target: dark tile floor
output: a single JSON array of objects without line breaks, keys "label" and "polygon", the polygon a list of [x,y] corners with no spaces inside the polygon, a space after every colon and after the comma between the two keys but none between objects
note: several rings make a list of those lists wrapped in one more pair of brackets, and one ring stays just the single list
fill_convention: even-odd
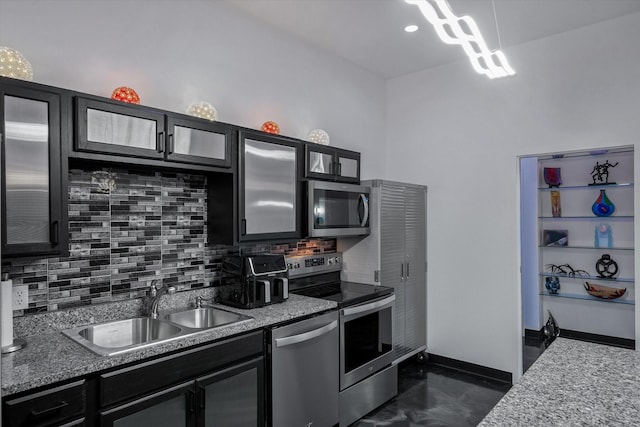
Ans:
[{"label": "dark tile floor", "polygon": [[[401,363],[399,373],[399,392],[398,396],[352,425],[356,427],[407,427],[428,426],[439,427],[449,426],[460,427],[477,425],[510,388],[509,384],[481,377],[449,368],[421,362],[413,359]],[[527,370],[544,350],[544,344],[540,340],[527,338],[523,343],[523,369]]]}]

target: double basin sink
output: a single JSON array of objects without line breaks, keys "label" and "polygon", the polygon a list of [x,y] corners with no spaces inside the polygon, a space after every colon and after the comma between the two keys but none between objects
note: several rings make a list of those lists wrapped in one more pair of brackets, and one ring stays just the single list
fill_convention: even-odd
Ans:
[{"label": "double basin sink", "polygon": [[252,317],[213,307],[201,307],[171,313],[163,315],[161,319],[156,319],[149,317],[139,317],[74,328],[63,331],[65,335],[97,354],[105,356],[110,356],[193,335],[224,326],[228,326],[253,319]]}]

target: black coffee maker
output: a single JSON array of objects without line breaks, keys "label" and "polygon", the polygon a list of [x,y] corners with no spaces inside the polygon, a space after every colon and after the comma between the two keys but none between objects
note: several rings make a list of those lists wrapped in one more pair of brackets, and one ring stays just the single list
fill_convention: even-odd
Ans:
[{"label": "black coffee maker", "polygon": [[264,255],[232,255],[224,257],[222,261],[222,269],[225,274],[225,283],[232,285],[231,292],[221,298],[221,303],[240,308],[254,308],[285,301],[288,297],[288,287],[287,268],[284,255],[262,254]]}]

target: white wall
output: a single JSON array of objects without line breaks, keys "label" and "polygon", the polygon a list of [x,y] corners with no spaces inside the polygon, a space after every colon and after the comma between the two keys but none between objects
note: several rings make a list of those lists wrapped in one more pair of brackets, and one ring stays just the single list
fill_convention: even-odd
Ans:
[{"label": "white wall", "polygon": [[[518,231],[518,156],[598,147],[636,145],[635,180],[639,175],[638,154],[640,142],[640,58],[637,54],[637,42],[640,38],[640,13],[506,49],[506,54],[519,75],[511,79],[490,80],[474,73],[467,60],[388,81],[387,97],[387,178],[428,185],[428,352],[512,372],[518,379],[521,365],[521,324]],[[635,186],[636,213],[640,190]],[[640,228],[636,217],[636,242]]]},{"label": "white wall", "polygon": [[145,105],[181,112],[194,102],[204,100],[211,102],[218,109],[220,121],[258,129],[264,121],[274,120],[280,124],[282,134],[304,139],[311,129],[322,128],[330,134],[332,145],[363,152],[362,173],[364,178],[379,177],[384,168],[384,158],[373,154],[381,150],[385,141],[385,87],[384,80],[334,56],[322,53],[237,12],[234,8],[219,1],[150,1],[0,0],[0,44],[18,49],[30,60],[34,69],[34,81],[107,97],[117,86],[126,85],[135,88]]}]

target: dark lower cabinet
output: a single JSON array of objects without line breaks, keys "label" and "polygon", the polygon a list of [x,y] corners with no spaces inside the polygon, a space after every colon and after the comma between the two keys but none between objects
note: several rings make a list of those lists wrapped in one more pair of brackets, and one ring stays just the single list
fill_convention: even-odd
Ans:
[{"label": "dark lower cabinet", "polygon": [[207,376],[197,379],[198,397],[197,427],[250,427],[262,425],[260,420],[264,419],[263,400],[264,366],[264,358],[260,357]]},{"label": "dark lower cabinet", "polygon": [[3,399],[3,418],[2,425],[6,427],[38,427],[67,425],[71,426],[84,425],[87,405],[87,389],[85,380],[80,380],[72,383],[54,387],[38,392],[19,397]]},{"label": "dark lower cabinet", "polygon": [[103,411],[99,414],[100,426],[105,427],[129,427],[152,426],[182,427],[193,426],[195,417],[194,396],[194,382],[188,382],[140,398],[109,410]]},{"label": "dark lower cabinet", "polygon": [[103,427],[264,427],[265,421],[263,331],[255,331],[128,366],[95,374],[84,379],[62,385],[54,385],[42,391],[21,393],[2,399],[2,427],[98,426]]}]

